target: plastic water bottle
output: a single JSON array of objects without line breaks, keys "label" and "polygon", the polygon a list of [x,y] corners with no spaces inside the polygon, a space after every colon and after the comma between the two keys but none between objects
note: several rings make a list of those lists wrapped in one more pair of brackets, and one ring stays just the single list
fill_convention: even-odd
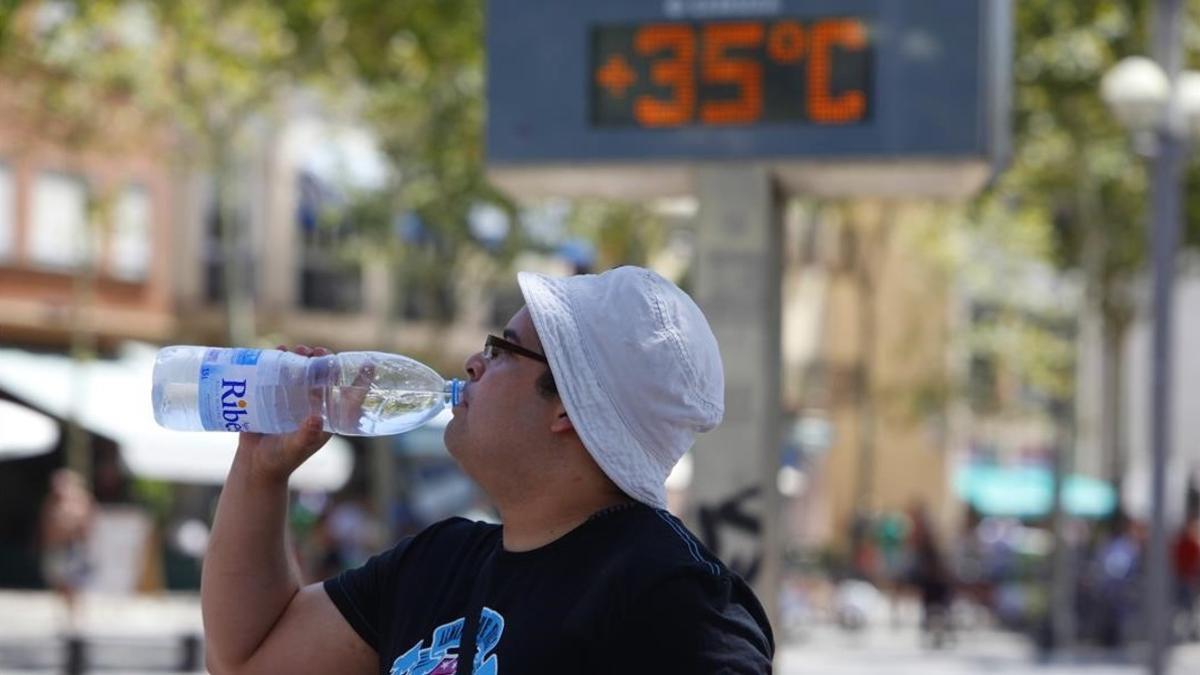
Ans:
[{"label": "plastic water bottle", "polygon": [[174,346],[161,349],[155,360],[152,395],[155,420],[162,426],[173,430],[278,433],[295,431],[310,414],[321,414],[326,431],[347,435],[372,436],[397,434],[418,427],[436,416],[446,405],[457,405],[462,398],[463,381],[455,379],[447,381],[426,365],[404,356],[373,352],[348,352],[311,358],[279,350],[214,348],[195,346]]}]

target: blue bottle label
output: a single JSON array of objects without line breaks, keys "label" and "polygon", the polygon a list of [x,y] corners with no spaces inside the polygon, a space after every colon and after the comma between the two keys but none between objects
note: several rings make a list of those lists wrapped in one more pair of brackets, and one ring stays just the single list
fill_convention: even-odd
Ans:
[{"label": "blue bottle label", "polygon": [[211,349],[206,352],[199,374],[199,405],[202,425],[206,430],[238,432],[267,431],[264,423],[266,415],[265,401],[261,400],[265,388],[278,382],[278,369],[283,352],[251,349]]}]

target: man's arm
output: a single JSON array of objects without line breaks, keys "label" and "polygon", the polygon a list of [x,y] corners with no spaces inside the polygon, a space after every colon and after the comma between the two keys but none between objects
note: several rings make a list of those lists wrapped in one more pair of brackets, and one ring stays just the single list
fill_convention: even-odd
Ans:
[{"label": "man's arm", "polygon": [[[321,431],[321,419],[313,417],[297,432],[284,435],[241,434],[234,463],[221,494],[202,571],[201,596],[209,668],[215,673],[374,673],[377,669],[378,657],[345,620],[318,583],[302,589],[300,575],[288,551],[286,538],[287,480],[292,472],[327,441],[330,435]],[[328,352],[298,347],[296,353],[316,356]]]}]

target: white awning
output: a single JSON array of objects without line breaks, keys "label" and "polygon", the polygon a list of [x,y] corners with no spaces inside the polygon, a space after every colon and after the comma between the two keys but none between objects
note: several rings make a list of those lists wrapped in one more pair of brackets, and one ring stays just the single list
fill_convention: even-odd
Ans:
[{"label": "white awning", "polygon": [[53,450],[61,436],[58,424],[54,419],[35,410],[6,400],[0,400],[0,460],[27,457],[43,454]]},{"label": "white awning", "polygon": [[[223,484],[236,450],[236,435],[222,432],[180,432],[163,429],[154,421],[151,402],[153,361],[158,348],[130,342],[117,360],[98,360],[80,363],[61,355],[31,353],[19,350],[0,349],[0,387],[27,404],[64,420],[74,416],[83,427],[118,444],[124,464],[135,476],[185,483]],[[343,487],[352,470],[352,452],[346,440],[336,437],[292,475],[291,486],[298,489],[332,491]],[[11,431],[0,416],[0,439],[8,438]]]}]

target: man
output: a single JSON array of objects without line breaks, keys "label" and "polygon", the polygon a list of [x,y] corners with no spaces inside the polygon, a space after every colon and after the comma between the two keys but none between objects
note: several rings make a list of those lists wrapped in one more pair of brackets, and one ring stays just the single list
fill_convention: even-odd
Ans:
[{"label": "man", "polygon": [[[586,673],[770,673],[774,639],[761,607],[747,586],[665,511],[664,479],[698,432],[714,428],[723,414],[723,372],[716,341],[701,311],[680,289],[651,271],[627,266],[601,274],[558,279],[523,272],[517,277],[527,305],[510,320],[501,339],[490,335],[483,351],[466,360],[467,390],[444,434],[448,450],[496,504],[503,526],[452,519],[437,524],[341,576],[302,588],[284,545],[288,475],[327,440],[317,417],[295,434],[280,436],[243,434],[217,513],[203,573],[202,598],[210,668],[215,673],[388,673],[395,675]],[[316,355],[325,351],[299,347],[296,353]]]}]

